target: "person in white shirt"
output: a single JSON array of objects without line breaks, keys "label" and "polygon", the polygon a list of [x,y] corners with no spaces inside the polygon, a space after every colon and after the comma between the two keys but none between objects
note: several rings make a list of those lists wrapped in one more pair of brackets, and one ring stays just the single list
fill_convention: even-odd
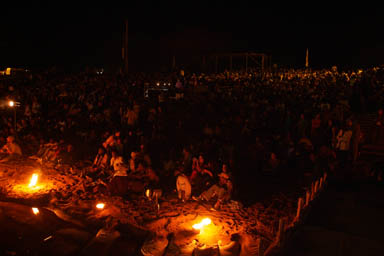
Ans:
[{"label": "person in white shirt", "polygon": [[111,194],[114,195],[124,196],[128,194],[130,191],[130,181],[128,177],[128,173],[127,173],[129,169],[127,165],[124,162],[122,156],[118,155],[116,151],[112,149],[112,156],[110,160],[110,167],[111,167],[113,171],[112,178],[109,184],[108,183],[108,188]]},{"label": "person in white shirt", "polygon": [[178,194],[178,198],[184,202],[187,200],[189,200],[191,196],[191,191],[192,189],[191,184],[189,180],[187,175],[181,170],[177,170],[175,173],[175,176],[177,176],[176,181],[176,187]]},{"label": "person in white shirt", "polygon": [[3,157],[0,161],[0,162],[4,162],[17,159],[21,157],[22,155],[22,151],[20,146],[15,142],[15,138],[12,136],[8,136],[7,139],[7,143],[2,147],[1,152]]}]

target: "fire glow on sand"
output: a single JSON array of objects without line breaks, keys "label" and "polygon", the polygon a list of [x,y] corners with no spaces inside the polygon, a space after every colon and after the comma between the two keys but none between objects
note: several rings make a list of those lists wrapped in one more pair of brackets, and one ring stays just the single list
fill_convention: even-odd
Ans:
[{"label": "fire glow on sand", "polygon": [[24,194],[22,195],[29,194],[38,194],[47,192],[52,188],[52,184],[42,182],[39,178],[40,178],[38,173],[33,173],[27,184],[27,182],[13,186],[12,192],[16,194]]},{"label": "fire glow on sand", "polygon": [[192,227],[197,230],[200,230],[201,231],[203,227],[208,225],[211,224],[211,219],[209,218],[204,218],[200,223],[196,224],[195,223]]}]

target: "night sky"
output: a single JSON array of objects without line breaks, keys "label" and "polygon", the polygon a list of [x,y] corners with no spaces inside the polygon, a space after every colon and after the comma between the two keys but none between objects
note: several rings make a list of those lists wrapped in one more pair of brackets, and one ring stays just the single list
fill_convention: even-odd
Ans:
[{"label": "night sky", "polygon": [[272,61],[282,66],[303,67],[305,59],[305,50],[309,47],[311,67],[317,68],[335,66],[358,66],[383,64],[384,56],[384,36],[382,30],[384,23],[383,8],[372,6],[368,8],[361,6],[337,6],[319,2],[312,3],[308,6],[303,5],[281,6],[277,3],[269,7],[261,7],[257,1],[235,1],[231,4],[221,1],[211,1],[202,5],[195,1],[175,2],[171,4],[165,4],[161,1],[151,2],[142,2],[129,1],[130,6],[99,7],[96,2],[88,8],[65,5],[52,7],[14,8],[2,8],[0,18],[2,29],[0,40],[0,67],[12,66],[34,68],[56,65],[61,67],[80,68],[85,66],[98,67],[116,67],[121,64],[121,50],[124,19],[127,18],[129,23],[129,53],[130,69],[135,71],[158,70],[171,65],[172,56],[175,55],[178,63],[183,62],[187,63],[193,57],[216,53],[250,51],[266,53],[272,56]]}]

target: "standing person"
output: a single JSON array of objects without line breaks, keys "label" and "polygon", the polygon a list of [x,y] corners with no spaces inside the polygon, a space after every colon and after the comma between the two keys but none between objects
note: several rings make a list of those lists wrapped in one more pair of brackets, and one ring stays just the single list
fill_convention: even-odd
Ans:
[{"label": "standing person", "polygon": [[316,148],[317,149],[319,145],[320,141],[320,135],[321,119],[320,114],[316,114],[314,118],[312,119],[311,124],[311,132],[310,137],[313,143]]},{"label": "standing person", "polygon": [[334,149],[336,145],[336,128],[332,119],[328,119],[327,122],[326,126],[324,128],[324,139],[323,144],[329,148]]},{"label": "standing person", "polygon": [[344,169],[349,159],[350,153],[350,144],[352,136],[352,120],[348,119],[345,127],[340,129],[337,135],[337,143],[336,147],[337,153],[337,157],[339,160],[339,164],[340,168]]},{"label": "standing person", "polygon": [[308,122],[305,118],[305,117],[304,113],[301,113],[298,122],[296,124],[296,139],[297,141],[304,137],[307,137],[308,126],[309,126]]}]

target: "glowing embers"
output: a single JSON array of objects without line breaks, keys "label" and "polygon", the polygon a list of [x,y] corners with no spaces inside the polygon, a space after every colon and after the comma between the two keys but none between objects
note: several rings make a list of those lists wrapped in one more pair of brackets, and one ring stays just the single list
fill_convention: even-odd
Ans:
[{"label": "glowing embers", "polygon": [[32,175],[30,182],[28,186],[31,188],[32,188],[36,187],[38,179],[38,174],[35,173],[33,174]]},{"label": "glowing embers", "polygon": [[203,227],[208,225],[212,223],[210,222],[212,222],[210,218],[204,218],[200,223],[196,224],[195,223],[192,227],[197,230],[201,230]]}]

